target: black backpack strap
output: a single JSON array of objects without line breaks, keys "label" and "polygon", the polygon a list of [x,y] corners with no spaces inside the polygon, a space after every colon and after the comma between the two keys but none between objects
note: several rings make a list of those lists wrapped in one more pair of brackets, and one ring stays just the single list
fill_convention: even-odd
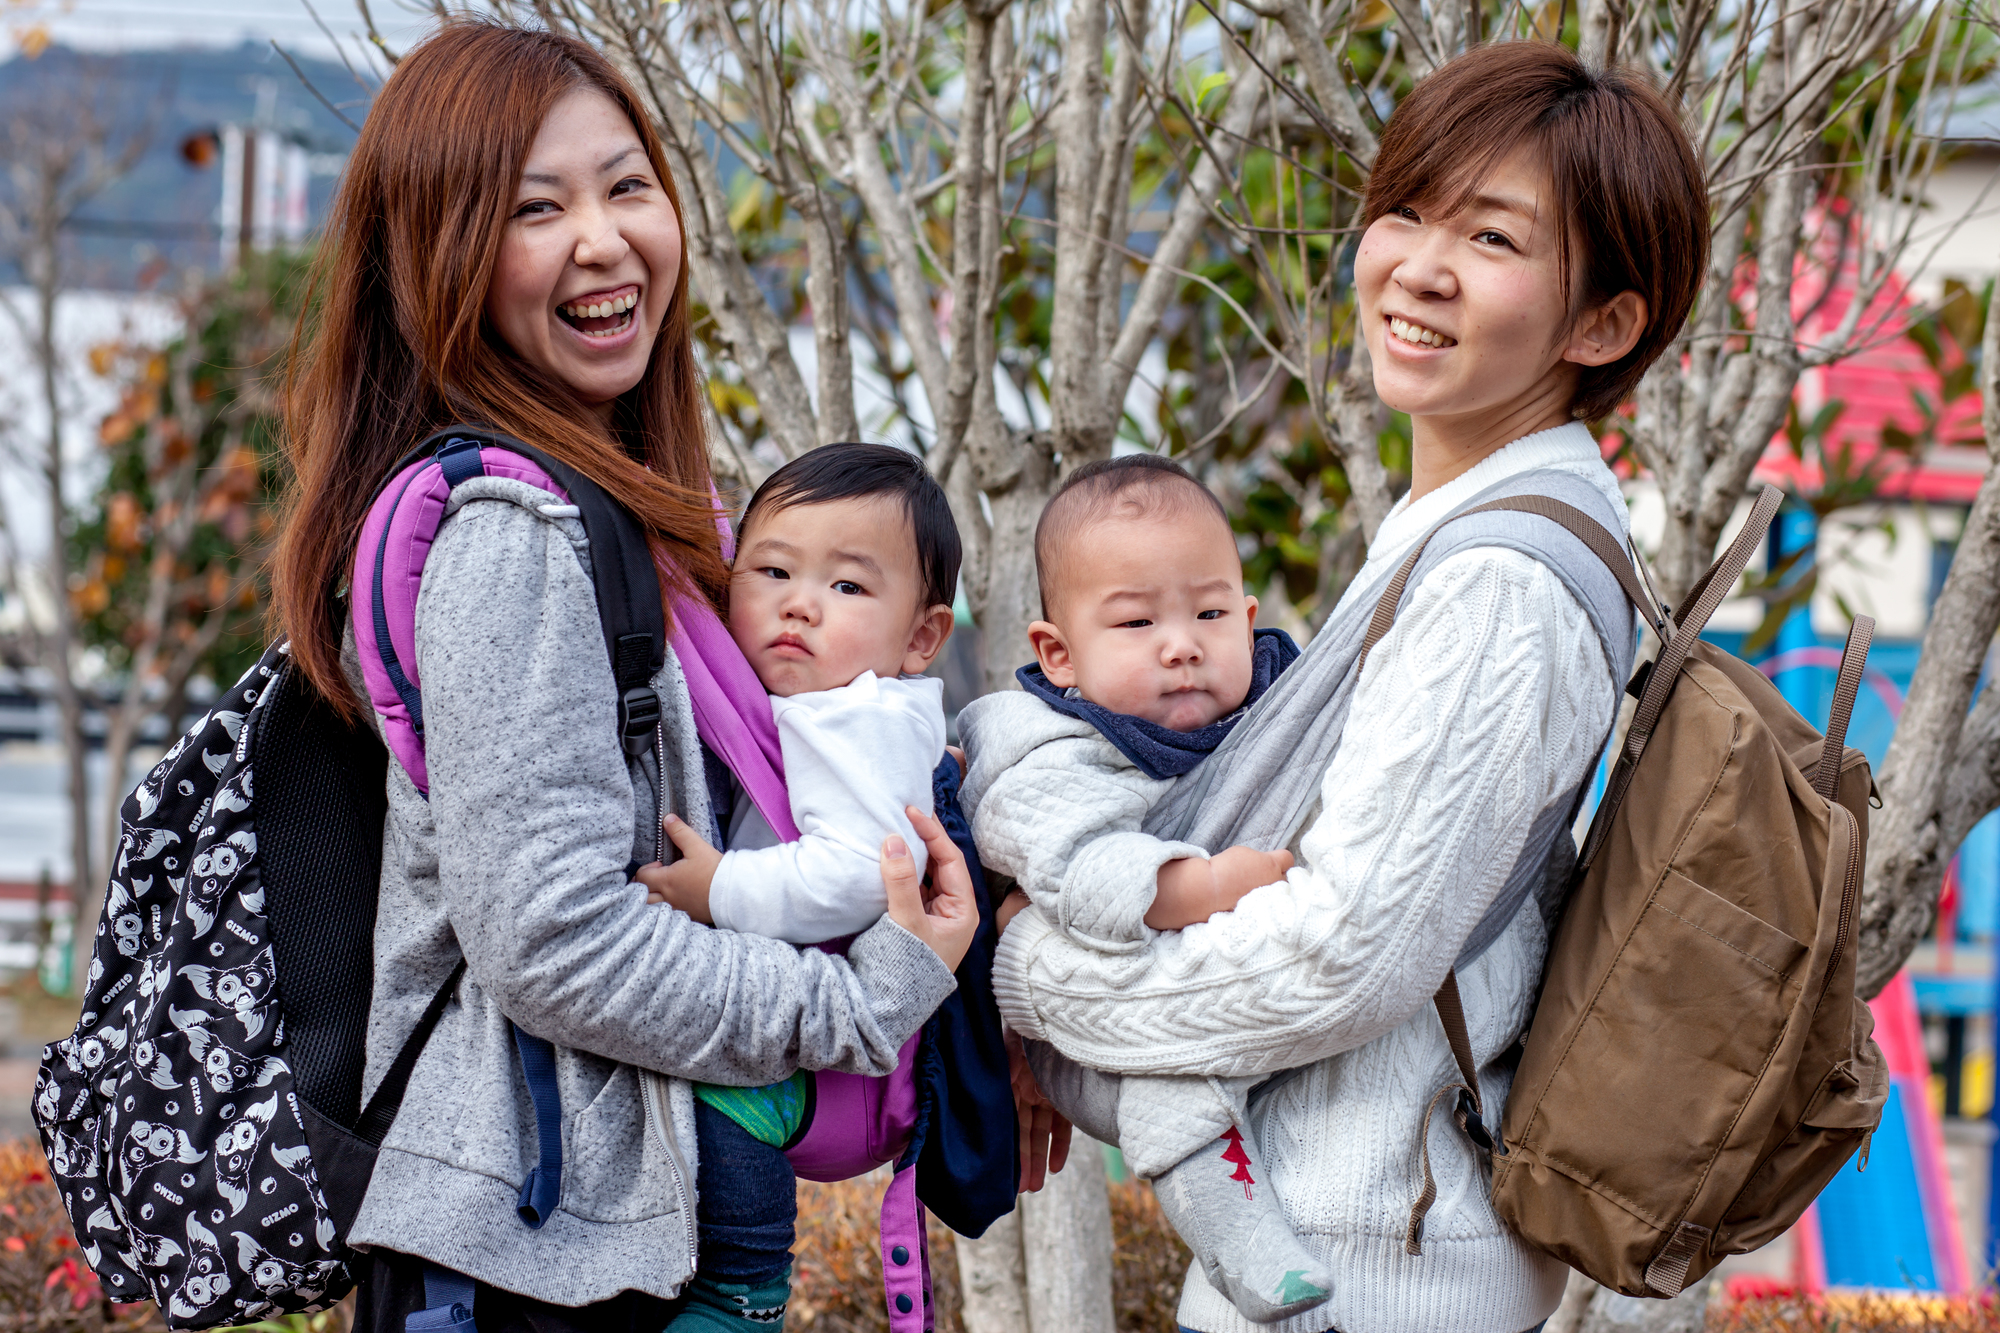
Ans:
[{"label": "black backpack strap", "polygon": [[379,1148],[403,1101],[415,1065],[466,969],[466,961],[461,957],[430,1002],[363,1111],[356,1125],[355,1134],[371,1147]]}]

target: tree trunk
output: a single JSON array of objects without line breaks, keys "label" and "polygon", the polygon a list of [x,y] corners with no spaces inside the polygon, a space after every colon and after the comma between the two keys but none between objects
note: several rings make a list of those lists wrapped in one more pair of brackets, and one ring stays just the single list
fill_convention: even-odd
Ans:
[{"label": "tree trunk", "polygon": [[41,394],[48,419],[42,459],[50,534],[45,566],[54,622],[41,636],[41,660],[52,679],[58,703],[70,815],[70,897],[74,907],[73,942],[75,961],[73,987],[85,985],[103,889],[94,855],[95,843],[87,770],[87,742],[84,730],[85,698],[75,674],[76,616],[69,585],[68,508],[55,326],[59,283],[56,220],[51,214],[37,242],[39,251],[26,265],[35,284],[39,323],[36,345]]},{"label": "tree trunk", "polygon": [[996,1222],[980,1240],[957,1239],[965,1333],[1109,1333],[1117,1326],[1111,1298],[1113,1247],[1102,1146],[1078,1132],[1065,1169],[1050,1176],[1042,1192],[1019,1195],[1015,1211]]},{"label": "tree trunk", "polygon": [[1106,1175],[1101,1145],[1078,1132],[1064,1170],[1051,1176],[1041,1192],[1021,1196],[1017,1210],[1021,1220],[1030,1333],[1112,1333],[1115,1323],[1112,1301],[1113,1250]]},{"label": "tree trunk", "polygon": [[1105,167],[1103,136],[1103,62],[1106,35],[1105,0],[1072,0],[1066,22],[1066,43],[1052,128],[1055,145],[1055,290],[1065,298],[1053,302],[1050,319],[1050,417],[1064,473],[1110,454],[1116,407],[1100,391],[1101,349],[1097,346],[1099,286],[1102,276],[1099,236],[1092,229],[1094,207]]},{"label": "tree trunk", "polygon": [[1570,1270],[1563,1295],[1558,1308],[1545,1323],[1542,1333],[1581,1333],[1583,1322],[1587,1317],[1592,1303],[1600,1289],[1596,1283],[1578,1271]]},{"label": "tree trunk", "polygon": [[1018,1208],[998,1220],[978,1240],[959,1236],[955,1242],[959,1267],[963,1325],[967,1333],[1034,1333],[1029,1324],[1022,1232],[1022,1210]]},{"label": "tree trunk", "polygon": [[1053,436],[1048,432],[981,431],[976,420],[973,433],[1004,441],[992,450],[975,437],[968,458],[991,513],[990,525],[980,516],[974,516],[982,530],[978,542],[982,557],[975,587],[970,587],[972,609],[982,631],[982,672],[986,690],[1015,688],[1013,673],[1025,660],[1028,626],[1042,614],[1032,545],[1035,526],[1057,480]]},{"label": "tree trunk", "polygon": [[1705,1326],[1711,1283],[1703,1280],[1689,1290],[1670,1300],[1628,1297],[1600,1287],[1595,1289],[1575,1328],[1576,1333],[1701,1333]]},{"label": "tree trunk", "polygon": [[1996,693],[1990,686],[1969,720],[1967,711],[2000,619],[2000,318],[1989,308],[1982,348],[1981,386],[1988,466],[1927,628],[1903,710],[1877,781],[1884,807],[1871,822],[1867,865],[1858,924],[1857,990],[1870,997],[1888,982],[1931,923],[1944,869],[1969,827],[1994,806],[2000,758]]}]

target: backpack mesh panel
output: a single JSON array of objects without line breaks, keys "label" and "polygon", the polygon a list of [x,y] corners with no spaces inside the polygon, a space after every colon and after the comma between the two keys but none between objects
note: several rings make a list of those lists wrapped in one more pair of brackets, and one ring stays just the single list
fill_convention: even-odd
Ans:
[{"label": "backpack mesh panel", "polygon": [[386,750],[370,728],[344,723],[288,663],[252,739],[257,771],[256,811],[258,842],[289,1061],[299,1096],[322,1114],[351,1127],[358,1117],[368,1015],[372,991],[372,952],[385,812]]}]

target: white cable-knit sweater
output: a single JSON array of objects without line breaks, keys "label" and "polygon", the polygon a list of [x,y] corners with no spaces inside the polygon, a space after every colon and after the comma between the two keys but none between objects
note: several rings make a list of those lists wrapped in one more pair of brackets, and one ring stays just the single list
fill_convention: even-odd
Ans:
[{"label": "white cable-knit sweater", "polygon": [[[1403,1232],[1419,1183],[1416,1148],[1423,1107],[1457,1072],[1430,998],[1512,868],[1538,815],[1587,777],[1610,729],[1619,690],[1587,613],[1549,568],[1514,550],[1476,547],[1438,563],[1412,592],[1389,633],[1369,657],[1293,873],[1205,925],[1159,935],[1146,952],[1114,956],[1079,946],[1029,912],[1008,929],[996,961],[995,986],[1010,1025],[1085,1064],[1131,1074],[1268,1075],[1305,1066],[1257,1102],[1255,1128],[1292,1225],[1337,1275],[1329,1304],[1278,1326],[1250,1325],[1191,1269],[1179,1317],[1199,1333],[1321,1333],[1521,1333],[1549,1315],[1559,1300],[1567,1269],[1508,1233],[1491,1207],[1487,1182],[1470,1149],[1440,1114],[1430,1140],[1439,1196],[1427,1219],[1421,1257],[1403,1253]],[[1374,598],[1414,543],[1467,498],[1512,475],[1540,468],[1573,472],[1618,495],[1589,431],[1575,423],[1513,442],[1436,492],[1391,510],[1344,601]],[[1458,975],[1487,1106],[1503,1104],[1510,1076],[1491,1063],[1524,1029],[1547,943],[1540,915],[1531,898],[1486,953]]]}]

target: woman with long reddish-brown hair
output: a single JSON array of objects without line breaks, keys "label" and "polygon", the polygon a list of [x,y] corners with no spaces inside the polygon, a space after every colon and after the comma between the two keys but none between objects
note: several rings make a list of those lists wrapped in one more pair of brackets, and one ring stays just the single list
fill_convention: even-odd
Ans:
[{"label": "woman with long reddish-brown hair", "polygon": [[[617,729],[619,691],[605,650],[582,527],[562,498],[509,477],[481,476],[452,489],[424,567],[414,626],[428,797],[391,763],[364,1096],[372,1093],[439,988],[465,967],[413,1071],[348,1240],[362,1249],[359,1327],[389,1333],[426,1305],[426,1275],[472,1278],[481,1330],[646,1330],[738,1320],[730,1297],[695,1284],[697,1219],[726,1231],[726,1200],[694,1199],[694,1109],[688,1081],[766,1085],[804,1067],[880,1075],[947,992],[977,917],[954,881],[926,913],[907,854],[885,853],[891,912],[840,957],[699,925],[681,912],[649,906],[630,869],[652,858],[666,813],[705,825],[710,793],[687,684],[673,652],[652,680],[663,713],[657,746],[628,756]],[[352,716],[370,709],[352,641],[347,587],[370,504],[397,461],[434,429],[474,422],[531,444],[595,483],[639,521],[653,547],[668,611],[718,601],[727,586],[707,464],[678,197],[658,142],[629,85],[588,45],[556,35],[468,23],[449,25],[403,59],[374,102],[335,202],[289,388],[288,447],[297,482],[276,557],[275,602],[295,660],[322,696]],[[559,1203],[532,1227],[516,1208],[541,1148],[515,1030],[553,1044],[564,1159]],[[948,873],[957,853],[923,820],[935,867]]]}]

